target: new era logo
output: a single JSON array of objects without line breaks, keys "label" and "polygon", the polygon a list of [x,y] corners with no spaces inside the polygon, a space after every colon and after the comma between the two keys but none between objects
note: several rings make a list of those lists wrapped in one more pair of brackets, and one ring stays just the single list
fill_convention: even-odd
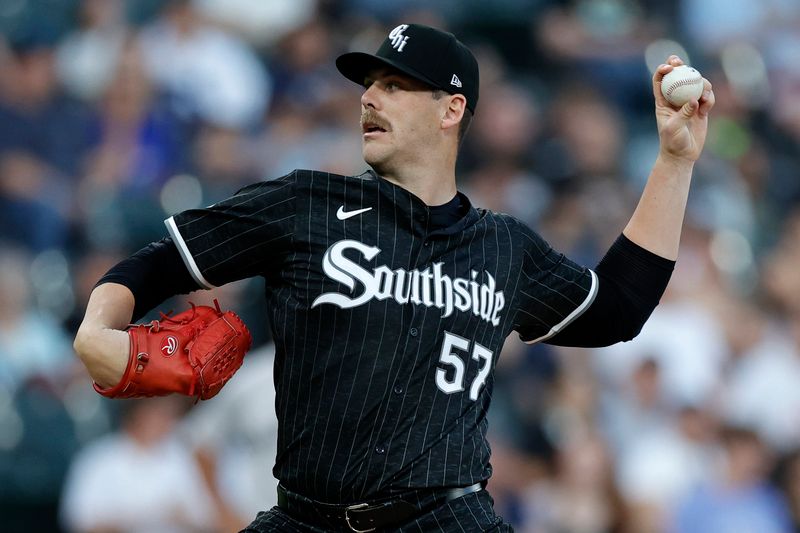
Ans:
[{"label": "new era logo", "polygon": [[450,84],[456,87],[462,88],[462,83],[461,81],[456,74],[453,74]]}]

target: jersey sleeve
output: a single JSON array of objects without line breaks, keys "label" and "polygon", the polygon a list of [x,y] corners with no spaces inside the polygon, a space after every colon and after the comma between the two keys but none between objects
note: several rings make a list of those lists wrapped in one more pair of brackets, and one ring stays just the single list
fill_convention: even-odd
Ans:
[{"label": "jersey sleeve", "polygon": [[596,274],[590,269],[579,265],[555,250],[543,239],[528,227],[520,224],[523,255],[522,270],[517,294],[518,302],[515,323],[515,329],[523,341],[530,344],[545,341],[555,335],[589,308],[598,291],[598,282]]},{"label": "jersey sleeve", "polygon": [[165,223],[187,267],[198,284],[207,289],[244,278],[265,274],[276,267],[289,250],[294,232],[295,212],[295,172],[281,178],[253,184],[242,189],[233,196],[206,208],[187,210],[166,219]]}]

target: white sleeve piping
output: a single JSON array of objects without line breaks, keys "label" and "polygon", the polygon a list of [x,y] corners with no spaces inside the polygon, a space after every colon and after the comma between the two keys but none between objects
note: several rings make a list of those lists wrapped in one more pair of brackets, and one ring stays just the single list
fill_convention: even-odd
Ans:
[{"label": "white sleeve piping", "polygon": [[187,246],[172,216],[167,219],[164,222],[177,247],[180,254],[191,275],[200,286],[206,289],[212,289],[216,287],[206,280],[199,268]]},{"label": "white sleeve piping", "polygon": [[555,335],[572,322],[585,312],[593,302],[597,294],[599,286],[597,275],[589,268],[591,276],[591,286],[588,294],[584,301],[571,313],[559,323],[555,325],[544,335],[529,341],[523,341],[529,344],[534,344],[550,338]]}]

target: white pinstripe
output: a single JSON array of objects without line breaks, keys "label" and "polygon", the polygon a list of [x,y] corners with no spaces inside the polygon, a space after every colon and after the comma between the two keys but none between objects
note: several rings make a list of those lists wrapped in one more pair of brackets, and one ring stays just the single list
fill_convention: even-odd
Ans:
[{"label": "white pinstripe", "polygon": [[591,288],[584,301],[559,323],[555,325],[544,335],[532,340],[524,342],[532,344],[548,339],[556,334],[586,311],[595,299],[598,289],[598,280],[596,274],[590,268],[589,271],[591,275]]},{"label": "white pinstripe", "polygon": [[196,282],[202,287],[206,289],[211,289],[216,287],[205,279],[194,258],[189,250],[183,237],[178,228],[172,216],[165,220],[165,224],[172,238],[175,243],[184,262]]},{"label": "white pinstripe", "polygon": [[[487,409],[493,389],[493,372],[505,336],[514,328],[537,337],[563,326],[590,304],[593,272],[579,268],[550,249],[545,242],[510,217],[483,212],[473,216],[471,224],[444,238],[432,238],[429,248],[422,245],[423,226],[411,219],[423,208],[420,200],[397,186],[370,177],[357,181],[321,172],[294,173],[296,190],[261,184],[217,209],[225,235],[215,240],[214,219],[197,210],[174,220],[177,235],[193,239],[181,244],[186,252],[193,246],[196,274],[226,283],[231,276],[259,274],[260,270],[301,263],[305,274],[287,270],[268,280],[268,297],[281,307],[269,307],[281,352],[281,452],[278,470],[311,494],[358,499],[377,491],[426,485],[467,484],[488,476]],[[320,251],[343,236],[381,247],[390,268],[421,269],[438,260],[444,263],[442,271],[453,278],[470,270],[490,272],[508,298],[499,326],[493,327],[468,311],[443,318],[440,313],[429,314],[426,306],[374,300],[357,314],[331,306],[315,310],[316,321],[306,307],[319,291],[336,290],[337,285],[320,273]],[[434,378],[441,332],[448,329],[493,352],[489,376],[475,403],[464,393],[446,395],[437,389]],[[335,222],[330,216],[345,196],[349,206],[374,195],[378,200],[373,212],[347,222]],[[223,207],[252,215],[254,223],[235,235]],[[465,379],[472,379],[481,363],[466,357]],[[387,446],[386,454],[374,453],[376,442]],[[407,335],[410,326],[421,329],[418,338]],[[396,384],[405,387],[402,396],[391,391]],[[315,389],[306,371],[313,367]],[[334,331],[347,332],[334,339]]]}]

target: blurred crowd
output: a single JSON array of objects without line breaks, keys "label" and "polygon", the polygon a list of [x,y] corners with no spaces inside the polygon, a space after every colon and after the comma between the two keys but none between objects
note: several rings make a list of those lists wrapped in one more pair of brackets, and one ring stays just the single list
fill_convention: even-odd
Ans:
[{"label": "blurred crowd", "polygon": [[[554,247],[593,267],[627,222],[658,150],[650,84],[651,72],[673,52],[709,77],[717,96],[704,156],[697,162],[679,261],[667,292],[638,339],[596,351],[523,344],[512,334],[498,363],[491,420],[494,474],[489,484],[498,510],[522,533],[764,533],[800,531],[800,24],[797,0],[440,0],[4,0],[0,6],[0,521],[3,531],[128,532],[231,531],[276,500],[270,473],[275,431],[271,369],[272,351],[258,279],[187,297],[198,304],[217,298],[250,323],[257,347],[243,369],[216,400],[195,405],[176,398],[114,403],[95,394],[70,345],[93,284],[113,263],[166,234],[162,220],[175,212],[219,201],[244,185],[306,167],[351,175],[365,170],[358,133],[360,90],[337,73],[332,60],[345,50],[374,50],[390,28],[401,22],[427,23],[452,30],[475,51],[481,65],[481,101],[459,157],[459,187],[479,206],[513,214],[535,227]],[[184,297],[164,303],[163,310],[187,305]]]}]

